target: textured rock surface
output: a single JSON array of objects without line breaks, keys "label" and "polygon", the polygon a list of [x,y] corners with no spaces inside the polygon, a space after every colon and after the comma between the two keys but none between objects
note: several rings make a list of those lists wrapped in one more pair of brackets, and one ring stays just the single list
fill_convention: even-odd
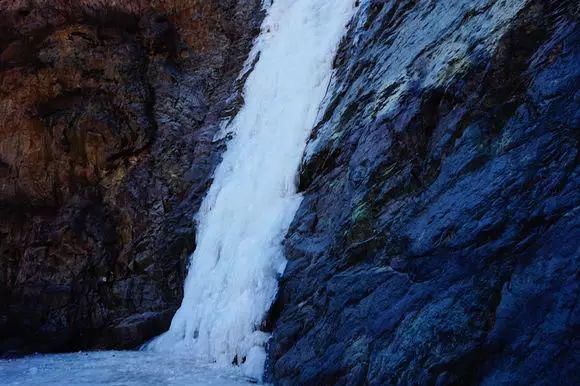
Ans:
[{"label": "textured rock surface", "polygon": [[310,140],[299,182],[305,197],[285,242],[288,262],[273,315],[273,338],[270,349],[273,376],[280,385],[317,384],[578,384],[578,331],[580,319],[578,280],[580,228],[578,149],[580,62],[580,38],[577,6],[573,1],[503,0],[375,0],[363,1],[337,60],[336,85],[328,100],[324,116]]},{"label": "textured rock surface", "polygon": [[260,0],[230,0],[215,2],[191,0],[144,1],[74,0],[26,1],[0,0],[0,352],[24,352],[34,350],[70,350],[95,347],[132,347],[165,329],[181,300],[186,258],[195,247],[192,218],[209,183],[209,179],[223,145],[212,141],[220,120],[239,105],[237,78],[261,21]]},{"label": "textured rock surface", "polygon": [[[580,316],[578,301],[580,202],[578,169],[580,57],[579,7],[569,0],[363,0],[336,61],[336,82],[330,90],[321,123],[314,130],[299,179],[304,200],[284,244],[289,262],[267,327],[273,330],[270,352],[272,378],[281,385],[306,384],[578,384],[578,335]],[[220,119],[232,114],[240,102],[238,75],[260,21],[259,0],[201,0],[117,1],[123,6],[111,7],[113,0],[0,0],[0,353],[104,347],[130,347],[165,329],[182,296],[185,260],[195,245],[192,221],[224,144],[212,141]]]}]

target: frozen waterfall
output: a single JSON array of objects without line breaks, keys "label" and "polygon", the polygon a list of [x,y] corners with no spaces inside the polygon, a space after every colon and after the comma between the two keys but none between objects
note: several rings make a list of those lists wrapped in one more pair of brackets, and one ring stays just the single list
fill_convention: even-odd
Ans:
[{"label": "frozen waterfall", "polygon": [[318,111],[331,78],[332,64],[337,47],[354,10],[354,0],[276,0],[267,9],[267,14],[251,55],[260,58],[246,81],[244,92],[245,104],[226,129],[233,134],[221,163],[216,169],[213,183],[203,202],[197,218],[197,247],[191,258],[182,304],[172,321],[170,329],[147,345],[148,350],[188,352],[196,359],[230,365],[236,357],[246,375],[260,379],[266,356],[264,347],[269,335],[260,331],[260,326],[276,295],[278,279],[286,265],[280,245],[302,198],[296,193],[295,178],[308,136],[317,119]]}]

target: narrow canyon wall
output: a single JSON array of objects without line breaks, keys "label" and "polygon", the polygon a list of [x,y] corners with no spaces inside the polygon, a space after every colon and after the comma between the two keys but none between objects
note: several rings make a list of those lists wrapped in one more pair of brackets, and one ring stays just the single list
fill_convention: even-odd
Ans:
[{"label": "narrow canyon wall", "polygon": [[310,139],[300,178],[300,187],[305,197],[285,242],[288,264],[273,313],[273,340],[270,348],[272,373],[278,384],[336,384],[347,385],[428,384],[545,385],[578,383],[578,277],[580,234],[578,146],[579,132],[580,39],[577,2],[568,1],[520,0],[363,0],[336,62],[336,82],[330,91],[322,119]]},{"label": "narrow canyon wall", "polygon": [[0,353],[134,347],[166,329],[181,299],[186,260],[195,246],[192,216],[196,212],[224,144],[212,140],[221,120],[233,114],[241,102],[239,75],[263,16],[260,0],[229,0],[214,2],[191,0],[158,1],[66,0],[0,0]]},{"label": "narrow canyon wall", "polygon": [[[288,263],[276,302],[263,328],[272,331],[268,374],[276,384],[441,384],[578,384],[578,340],[579,193],[578,167],[580,58],[579,8],[572,0],[362,0],[335,60],[336,74],[307,147],[298,182],[304,198],[284,243]],[[166,329],[181,300],[187,258],[195,246],[193,220],[225,143],[213,139],[220,122],[234,115],[242,102],[240,72],[263,16],[259,0],[0,0],[0,354],[135,346]]]}]

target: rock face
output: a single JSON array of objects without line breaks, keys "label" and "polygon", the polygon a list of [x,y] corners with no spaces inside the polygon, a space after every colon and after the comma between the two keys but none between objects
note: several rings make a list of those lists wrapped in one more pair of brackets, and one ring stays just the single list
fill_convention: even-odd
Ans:
[{"label": "rock face", "polygon": [[194,248],[193,218],[224,144],[213,140],[221,119],[234,112],[240,101],[238,77],[262,18],[260,0],[229,0],[214,2],[191,0],[151,1],[73,0],[28,1],[0,0],[0,353],[71,350],[83,348],[133,347],[166,329],[181,300],[186,258]]},{"label": "rock face", "polygon": [[578,331],[580,320],[578,277],[580,236],[578,144],[579,137],[580,35],[577,3],[570,1],[518,0],[371,0],[362,2],[336,60],[336,79],[322,119],[309,142],[300,178],[304,199],[284,244],[289,260],[273,315],[273,338],[270,349],[272,375],[279,385],[498,384],[578,384]]},{"label": "rock face", "polygon": [[[578,371],[580,203],[578,167],[580,59],[579,8],[569,0],[362,0],[336,60],[336,75],[320,120],[309,142],[299,180],[304,199],[284,243],[288,262],[277,301],[265,326],[274,332],[270,347],[270,375],[278,385],[361,384],[579,384]],[[221,121],[232,115],[242,101],[239,75],[262,17],[260,0],[77,0],[0,0],[0,353],[133,347],[164,330],[181,300],[186,258],[195,247],[193,219],[225,143],[213,140]]]}]

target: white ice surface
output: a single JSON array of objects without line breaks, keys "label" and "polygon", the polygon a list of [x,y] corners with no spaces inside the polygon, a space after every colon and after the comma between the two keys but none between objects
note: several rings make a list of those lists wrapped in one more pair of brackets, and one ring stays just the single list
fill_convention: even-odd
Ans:
[{"label": "white ice surface", "polygon": [[205,386],[209,385],[224,386],[231,386],[250,385],[237,369],[230,367],[219,367],[215,365],[201,364],[194,361],[190,356],[174,354],[170,355],[150,352],[128,351],[108,351],[104,352],[93,352],[65,354],[39,355],[9,360],[0,360],[0,385],[49,386],[99,385],[118,386],[171,385]]},{"label": "white ice surface", "polygon": [[169,331],[147,345],[146,349],[163,352],[188,352],[193,358],[230,365],[236,356],[241,363],[245,357],[247,365],[241,366],[247,375],[261,379],[265,357],[264,346],[270,335],[258,330],[275,297],[278,279],[286,265],[280,245],[302,198],[296,192],[295,179],[307,138],[316,121],[320,104],[324,97],[332,72],[332,64],[337,47],[354,10],[354,0],[276,0],[269,8],[251,57],[260,51],[259,60],[245,83],[243,106],[228,128],[234,135],[215,173],[213,183],[203,202],[197,218],[197,247],[192,257],[185,285],[182,305],[174,317]]}]

